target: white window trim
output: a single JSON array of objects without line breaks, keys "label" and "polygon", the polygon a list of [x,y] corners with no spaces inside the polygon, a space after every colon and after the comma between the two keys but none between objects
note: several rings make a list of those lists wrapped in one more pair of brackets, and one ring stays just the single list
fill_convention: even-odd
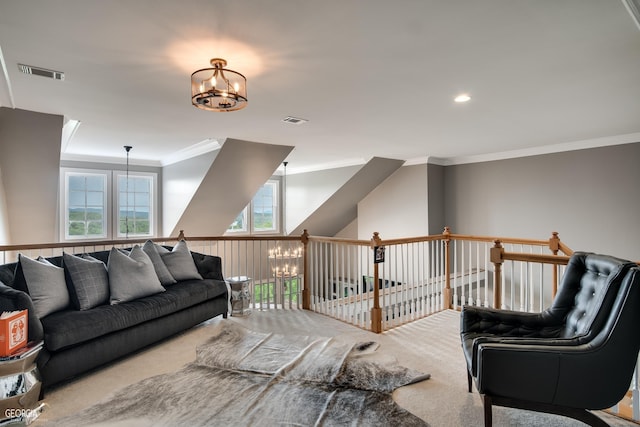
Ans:
[{"label": "white window trim", "polygon": [[[60,193],[60,210],[59,233],[61,242],[65,242],[94,240],[98,241],[103,240],[125,239],[125,234],[120,235],[118,224],[118,205],[117,182],[118,176],[126,175],[126,171],[120,170],[88,169],[86,168],[60,167],[60,183],[62,183]],[[68,174],[87,175],[102,175],[106,177],[105,203],[106,216],[104,222],[105,230],[104,237],[70,236],[66,236],[68,217],[67,201],[68,195],[68,182],[66,178]],[[142,172],[129,170],[129,177],[140,176],[150,176],[153,178],[152,183],[152,199],[151,203],[152,207],[150,230],[150,235],[145,235],[137,234],[135,235],[129,234],[128,238],[142,238],[147,237],[152,238],[157,236],[159,222],[158,199],[158,174],[153,172]]]},{"label": "white window trim", "polygon": [[[150,214],[150,234],[129,234],[128,237],[131,238],[135,237],[140,238],[157,236],[158,213],[157,178],[157,173],[132,171],[130,169],[129,173],[129,177],[152,177],[151,187],[151,201],[150,205],[151,210]],[[118,177],[126,177],[127,173],[126,171],[114,170],[112,174],[113,201],[112,212],[113,212],[112,227],[114,236],[119,239],[127,237],[125,233],[120,233],[119,223],[119,198]]]},{"label": "white window trim", "polygon": [[262,185],[270,183],[275,183],[276,201],[275,205],[276,213],[274,217],[275,225],[275,229],[271,230],[260,230],[258,231],[254,229],[253,206],[253,196],[249,203],[239,214],[244,211],[245,213],[245,220],[246,230],[233,230],[227,229],[224,235],[280,235],[282,232],[282,220],[284,213],[282,209],[283,204],[282,201],[282,183],[281,179],[271,178]]},{"label": "white window trim", "polygon": [[275,202],[273,206],[274,210],[273,214],[273,221],[275,222],[275,226],[273,229],[263,230],[256,230],[254,225],[253,208],[253,198],[249,205],[250,210],[249,211],[251,219],[250,220],[250,227],[251,233],[256,235],[271,234],[280,234],[280,215],[281,217],[280,189],[281,181],[273,179],[270,179],[262,185],[270,184],[274,186],[275,198]]},{"label": "white window trim", "polygon": [[[110,205],[111,185],[110,175],[112,171],[106,170],[70,168],[60,168],[60,181],[65,186],[61,192],[60,213],[61,222],[60,231],[60,241],[66,241],[95,240],[108,240],[110,235],[111,213]],[[69,192],[67,176],[72,175],[95,175],[105,177],[105,187],[104,204],[105,208],[104,229],[104,235],[100,237],[76,236],[67,236],[67,226],[69,219],[67,206],[68,190]]]},{"label": "white window trim", "polygon": [[[249,208],[251,203],[243,209],[236,217],[240,215],[241,214],[243,214],[244,218],[244,224],[245,228],[239,229],[232,229],[228,228],[225,234],[240,234],[244,235],[249,234],[251,229],[250,222]],[[231,227],[231,224],[228,226]]]}]

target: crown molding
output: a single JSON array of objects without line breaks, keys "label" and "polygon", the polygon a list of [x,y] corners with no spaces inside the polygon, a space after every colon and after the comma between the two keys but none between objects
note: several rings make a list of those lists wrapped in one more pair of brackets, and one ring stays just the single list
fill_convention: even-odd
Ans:
[{"label": "crown molding", "polygon": [[204,140],[183,149],[177,151],[160,159],[160,163],[163,167],[183,161],[206,153],[220,149],[225,140],[221,142],[217,139],[209,138]]}]

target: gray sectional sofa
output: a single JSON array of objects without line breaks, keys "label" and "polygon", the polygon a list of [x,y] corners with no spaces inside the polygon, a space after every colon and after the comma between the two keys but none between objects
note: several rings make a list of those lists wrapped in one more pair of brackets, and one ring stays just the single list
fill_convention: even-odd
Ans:
[{"label": "gray sectional sofa", "polygon": [[185,241],[181,241],[174,248],[159,246],[147,241],[143,247],[135,246],[129,250],[99,251],[79,256],[67,254],[51,258],[34,260],[21,255],[18,262],[0,266],[0,311],[29,309],[29,341],[44,341],[44,347],[36,360],[45,387],[64,381],[119,358],[219,315],[226,318],[229,310],[229,290],[223,277],[220,258],[188,251]]}]

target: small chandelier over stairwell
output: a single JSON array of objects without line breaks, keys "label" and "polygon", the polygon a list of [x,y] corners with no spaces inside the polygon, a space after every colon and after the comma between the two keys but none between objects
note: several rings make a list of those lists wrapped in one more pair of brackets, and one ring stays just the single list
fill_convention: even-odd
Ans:
[{"label": "small chandelier over stairwell", "polygon": [[212,68],[201,69],[194,72],[191,77],[192,104],[198,108],[209,111],[222,112],[235,111],[244,108],[247,104],[246,78],[241,74],[235,71],[223,68],[227,65],[226,60],[219,58],[214,58],[210,60]]}]

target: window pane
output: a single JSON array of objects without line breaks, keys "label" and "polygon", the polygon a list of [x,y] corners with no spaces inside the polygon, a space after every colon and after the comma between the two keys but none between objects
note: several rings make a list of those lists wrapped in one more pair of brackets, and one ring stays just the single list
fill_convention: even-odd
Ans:
[{"label": "window pane", "polygon": [[89,191],[103,191],[105,190],[104,185],[104,177],[102,176],[88,176],[86,179],[86,189]]},{"label": "window pane", "polygon": [[252,201],[252,210],[253,230],[258,231],[277,231],[277,226],[276,220],[277,216],[277,187],[278,183],[274,181],[269,181],[257,192]]},{"label": "window pane", "polygon": [[82,222],[73,221],[69,223],[69,227],[68,234],[71,236],[81,236],[85,235],[85,224],[86,223]]},{"label": "window pane", "polygon": [[133,188],[130,187],[130,190],[132,190],[136,192],[140,192],[149,193],[150,191],[150,180],[145,178],[135,178],[133,182]]},{"label": "window pane", "polygon": [[86,194],[87,200],[86,202],[88,206],[102,206],[104,202],[104,192],[88,191]]},{"label": "window pane", "polygon": [[83,191],[83,193],[86,189],[85,180],[86,182],[86,177],[84,176],[69,176],[68,179],[68,185],[69,191]]},{"label": "window pane", "polygon": [[83,192],[79,191],[71,191],[69,192],[68,201],[68,205],[71,206],[84,206],[86,202],[86,194],[83,190]]},{"label": "window pane", "polygon": [[134,202],[136,206],[149,206],[150,202],[150,194],[146,193],[136,193]]},{"label": "window pane", "polygon": [[242,211],[241,211],[232,224],[229,226],[228,231],[245,231],[247,230],[246,223],[246,208]]}]

